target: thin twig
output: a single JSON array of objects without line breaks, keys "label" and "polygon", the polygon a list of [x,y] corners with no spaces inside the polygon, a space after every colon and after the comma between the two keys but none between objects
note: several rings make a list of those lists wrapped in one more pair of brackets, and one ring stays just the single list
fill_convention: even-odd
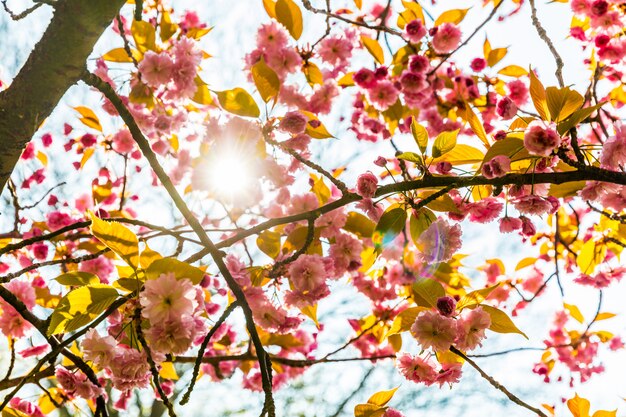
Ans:
[{"label": "thin twig", "polygon": [[540,38],[545,42],[553,56],[555,60],[556,65],[556,69],[555,74],[558,81],[560,87],[563,88],[564,84],[562,72],[564,64],[562,59],[548,35],[546,31],[541,24],[537,16],[537,11],[535,3],[535,0],[529,0],[530,5],[531,9],[531,16],[532,22]]}]

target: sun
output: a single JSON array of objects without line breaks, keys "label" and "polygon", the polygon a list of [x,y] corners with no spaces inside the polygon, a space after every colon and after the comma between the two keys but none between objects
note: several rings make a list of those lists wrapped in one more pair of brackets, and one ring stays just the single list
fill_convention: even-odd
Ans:
[{"label": "sun", "polygon": [[214,152],[208,159],[206,163],[206,174],[208,178],[209,190],[214,197],[219,200],[226,203],[232,203],[245,197],[253,193],[255,188],[258,184],[257,172],[255,161],[248,155],[238,152],[234,149],[220,149],[219,152]]}]

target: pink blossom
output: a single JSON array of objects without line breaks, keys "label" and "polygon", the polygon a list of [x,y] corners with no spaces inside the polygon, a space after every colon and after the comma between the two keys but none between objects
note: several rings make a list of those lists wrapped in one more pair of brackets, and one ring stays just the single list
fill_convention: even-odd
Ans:
[{"label": "pink blossom", "polygon": [[505,120],[508,120],[512,118],[516,115],[518,108],[516,104],[508,97],[504,97],[498,101],[496,109],[497,114]]},{"label": "pink blossom", "polygon": [[169,318],[160,322],[153,322],[150,327],[146,332],[146,339],[153,350],[164,353],[179,354],[183,354],[190,348],[193,341],[203,333],[204,327],[203,322],[197,317],[189,315],[184,315],[174,318]]},{"label": "pink blossom", "polygon": [[145,352],[140,352],[137,350],[123,345],[119,345],[115,352],[114,356],[110,363],[109,368],[112,383],[115,388],[121,391],[127,391],[136,388],[142,388],[148,386],[150,378],[150,371]]},{"label": "pink blossom", "polygon": [[89,360],[98,366],[104,367],[109,366],[110,362],[113,360],[117,343],[113,337],[107,335],[103,337],[94,329],[90,329],[87,333],[81,343],[85,359]]},{"label": "pink blossom", "polygon": [[487,178],[492,178],[501,177],[505,175],[510,172],[511,168],[511,162],[508,156],[504,155],[497,155],[488,162],[484,164],[481,169],[482,174]]},{"label": "pink blossom", "polygon": [[335,243],[330,246],[329,255],[334,261],[335,274],[338,276],[343,275],[344,272],[360,268],[361,254],[363,247],[362,243],[357,239],[345,233],[335,235]]},{"label": "pink blossom", "polygon": [[38,356],[46,352],[50,349],[50,345],[46,344],[42,344],[44,345],[40,345],[34,346],[18,351],[18,354],[24,358],[25,358],[33,356]]},{"label": "pink blossom", "polygon": [[456,304],[456,300],[449,296],[445,296],[437,299],[436,306],[440,314],[447,317],[454,315]]},{"label": "pink blossom", "polygon": [[334,66],[345,67],[348,63],[348,61],[352,55],[353,44],[350,40],[344,37],[336,36],[330,36],[322,40],[317,48],[317,52],[322,60],[327,63]]},{"label": "pink blossom", "polygon": [[510,233],[516,230],[520,230],[522,227],[522,222],[519,218],[511,217],[506,216],[500,219],[499,229],[501,233]]},{"label": "pink blossom", "polygon": [[359,195],[365,198],[371,198],[375,196],[377,188],[378,183],[378,179],[371,171],[366,173],[362,174],[358,177],[356,190]]},{"label": "pink blossom", "polygon": [[530,154],[547,157],[560,145],[561,139],[557,133],[550,127],[545,127],[540,121],[535,121],[530,123],[524,136],[524,145]]},{"label": "pink blossom", "polygon": [[461,227],[457,224],[452,226],[442,219],[437,219],[421,234],[417,244],[418,248],[421,252],[423,262],[431,263],[436,262],[444,262],[450,260],[455,253],[461,248]]},{"label": "pink blossom", "polygon": [[376,85],[377,81],[375,77],[374,72],[366,68],[362,68],[353,75],[353,79],[356,85],[365,89],[369,89]]},{"label": "pink blossom", "polygon": [[478,58],[473,59],[470,64],[470,66],[474,72],[479,72],[483,70],[487,65],[486,59],[482,58],[478,57]]},{"label": "pink blossom", "polygon": [[468,204],[468,206],[470,217],[470,221],[481,223],[487,223],[492,221],[498,217],[503,208],[503,203],[495,198],[493,197],[488,197],[477,202]]},{"label": "pink blossom", "polygon": [[412,43],[418,43],[425,36],[427,32],[421,20],[414,20],[405,25],[405,29],[406,38]]},{"label": "pink blossom", "polygon": [[509,92],[508,97],[518,106],[522,106],[527,102],[529,95],[528,87],[526,85],[522,80],[517,79],[509,82],[507,85]]},{"label": "pink blossom", "polygon": [[29,402],[18,397],[14,397],[10,400],[9,404],[12,408],[20,412],[25,414],[29,417],[44,417],[44,415],[39,407],[30,402]]},{"label": "pink blossom", "polygon": [[457,334],[455,342],[458,349],[465,351],[475,349],[476,347],[481,345],[481,341],[485,338],[485,330],[491,326],[491,316],[479,306],[473,309],[466,309],[460,319],[456,321],[457,329]]},{"label": "pink blossom", "polygon": [[545,198],[534,195],[527,195],[525,196],[521,196],[517,198],[513,201],[513,204],[518,211],[523,214],[533,215],[540,215],[552,212],[553,205]]},{"label": "pink blossom", "polygon": [[170,56],[166,52],[156,53],[152,51],[147,51],[144,56],[138,67],[142,77],[142,81],[148,85],[155,88],[168,83],[172,76],[173,62]]},{"label": "pink blossom", "polygon": [[443,316],[437,312],[433,311],[423,311],[418,316],[415,322],[410,329],[411,333],[421,345],[423,349],[432,348],[436,351],[447,351],[454,342],[457,334],[456,321],[451,318]]},{"label": "pink blossom", "polygon": [[461,39],[462,34],[459,28],[455,25],[451,23],[445,23],[442,25],[437,27],[437,31],[433,37],[432,44],[436,52],[442,54],[450,52],[455,49],[458,45]]},{"label": "pink blossom", "polygon": [[274,21],[260,26],[257,32],[257,46],[264,51],[276,51],[284,48],[287,46],[289,35],[285,28],[281,25]]},{"label": "pink blossom", "polygon": [[51,231],[55,231],[63,227],[67,226],[73,222],[73,220],[68,214],[57,211],[53,211],[46,214],[47,224]]},{"label": "pink blossom", "polygon": [[393,408],[387,408],[382,416],[383,417],[404,417],[404,414],[403,414],[399,411]]},{"label": "pink blossom", "polygon": [[[2,311],[0,315],[0,329],[6,336],[19,338],[25,336],[32,327],[30,323],[23,318],[21,314],[16,311],[14,307],[2,300],[0,300],[0,307]],[[14,295],[30,310],[34,309],[36,296],[33,288],[29,283],[17,280],[14,280],[2,285]]]},{"label": "pink blossom", "polygon": [[293,135],[297,135],[304,132],[307,124],[308,119],[301,113],[296,111],[292,111],[286,113],[279,123],[278,128],[283,131],[289,133]]},{"label": "pink blossom", "polygon": [[133,151],[135,142],[130,131],[126,128],[119,131],[111,137],[112,147],[115,151],[123,154],[128,153]]},{"label": "pink blossom", "polygon": [[293,286],[295,294],[292,296],[307,296],[299,298],[292,298],[292,302],[297,300],[302,302],[319,300],[329,294],[328,288],[326,284],[326,280],[328,275],[322,257],[318,255],[302,255],[290,265],[288,270],[291,282]]},{"label": "pink blossom", "polygon": [[459,382],[462,375],[462,363],[443,363],[442,368],[439,372],[436,378],[436,382],[440,384],[440,388],[445,383],[451,384]]},{"label": "pink blossom", "polygon": [[397,101],[398,97],[398,91],[393,84],[389,81],[380,81],[369,89],[367,91],[368,99],[374,107],[378,110],[383,111],[390,107]]},{"label": "pink blossom", "polygon": [[620,123],[616,123],[615,126],[616,133],[605,142],[602,147],[602,151],[600,155],[600,160],[602,167],[615,170],[619,169],[626,166],[626,126],[624,126]]},{"label": "pink blossom", "polygon": [[196,292],[190,280],[185,278],[181,279],[177,279],[173,273],[162,274],[155,279],[150,279],[145,282],[144,289],[140,295],[140,302],[142,306],[142,316],[149,320],[153,324],[161,323],[169,319],[175,319],[185,315],[192,315],[198,305],[196,297]]},{"label": "pink blossom", "polygon": [[428,386],[436,382],[437,374],[434,363],[429,359],[425,359],[419,356],[406,353],[398,353],[396,361],[396,366],[402,375],[408,380],[418,383],[424,383]]},{"label": "pink blossom", "polygon": [[105,256],[99,256],[97,258],[81,262],[79,265],[79,271],[92,273],[98,276],[103,283],[108,283],[111,276],[115,270],[115,266],[111,260]]},{"label": "pink blossom", "polygon": [[424,75],[419,73],[416,73],[408,71],[404,71],[400,79],[400,83],[402,87],[403,92],[408,93],[418,93],[426,87],[426,81]]},{"label": "pink blossom", "polygon": [[430,61],[425,56],[421,55],[413,55],[409,61],[409,70],[414,73],[425,73],[429,69],[430,65]]}]

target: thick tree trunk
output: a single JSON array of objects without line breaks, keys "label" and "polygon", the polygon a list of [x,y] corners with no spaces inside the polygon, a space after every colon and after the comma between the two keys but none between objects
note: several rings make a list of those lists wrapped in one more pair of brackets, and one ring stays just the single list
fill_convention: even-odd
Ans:
[{"label": "thick tree trunk", "polygon": [[4,188],[23,149],[45,119],[57,105],[63,95],[80,77],[85,68],[87,58],[93,50],[93,46],[124,4],[126,0],[58,0],[54,6],[54,15],[42,38],[37,44],[24,65],[8,89],[0,93],[0,191]]}]

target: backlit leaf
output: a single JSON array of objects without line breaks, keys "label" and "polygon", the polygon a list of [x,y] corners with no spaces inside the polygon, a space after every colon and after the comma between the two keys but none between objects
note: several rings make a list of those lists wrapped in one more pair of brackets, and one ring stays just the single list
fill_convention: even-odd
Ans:
[{"label": "backlit leaf", "polygon": [[428,139],[429,139],[427,130],[416,121],[415,118],[412,118],[411,127],[411,132],[414,139],[419,148],[421,153],[424,154],[426,151],[428,144]]},{"label": "backlit leaf", "polygon": [[99,119],[95,113],[90,109],[86,107],[82,106],[78,106],[73,108],[83,116],[79,120],[85,125],[98,131],[102,132],[102,127],[100,123]]},{"label": "backlit leaf", "polygon": [[550,111],[547,102],[546,91],[541,81],[537,78],[532,70],[529,71],[530,83],[530,93],[534,106],[539,114],[543,120],[550,121],[551,117]]},{"label": "backlit leaf", "polygon": [[498,71],[498,74],[505,75],[505,76],[518,77],[524,76],[528,74],[528,71],[523,68],[523,67],[516,65],[510,65],[505,67]]},{"label": "backlit leaf", "polygon": [[442,24],[447,23],[459,24],[465,17],[469,9],[454,9],[452,10],[448,10],[443,12],[434,22],[433,26],[438,26]]},{"label": "backlit leaf", "polygon": [[487,149],[490,145],[483,125],[481,121],[473,110],[469,104],[465,103],[465,110],[463,113],[464,118],[466,119],[470,126],[472,130],[479,138]]},{"label": "backlit leaf", "polygon": [[190,280],[195,285],[199,284],[204,279],[206,272],[196,267],[182,261],[172,258],[163,258],[154,260],[146,270],[146,279],[156,279],[162,274],[173,273],[177,280],[186,279]]},{"label": "backlit leaf", "polygon": [[100,279],[93,273],[77,271],[72,271],[60,275],[55,279],[59,284],[69,286],[79,286],[100,283]]},{"label": "backlit leaf", "polygon": [[[115,48],[106,53],[102,55],[102,59],[106,61],[120,63],[132,63],[133,61],[131,57],[128,54],[125,49],[120,47],[121,48]],[[132,47],[131,52],[136,61],[140,61],[142,57],[141,53],[133,48]]]},{"label": "backlit leaf", "polygon": [[575,393],[575,397],[567,401],[567,405],[574,417],[590,417],[590,404],[588,400],[584,398],[580,397]]},{"label": "backlit leaf", "polygon": [[579,93],[567,87],[562,88],[548,87],[546,90],[546,97],[547,103],[552,120],[558,123],[571,115],[574,111],[579,110],[585,100]]},{"label": "backlit leaf", "polygon": [[250,94],[244,89],[238,87],[231,90],[220,91],[216,93],[220,104],[223,109],[229,112],[240,116],[249,117],[253,117],[255,118],[260,116],[260,111],[256,103]]},{"label": "backlit leaf", "polygon": [[584,317],[580,311],[580,309],[575,305],[564,303],[563,304],[564,308],[567,310],[571,317],[575,319],[577,321],[582,324],[584,321]]},{"label": "backlit leaf", "polygon": [[360,39],[364,46],[368,51],[375,59],[379,64],[384,64],[384,53],[382,48],[376,40],[365,35],[361,35]]},{"label": "backlit leaf", "polygon": [[375,232],[381,235],[383,244],[389,243],[404,229],[407,218],[407,213],[403,208],[397,207],[383,213],[376,227]]},{"label": "backlit leaf", "polygon": [[266,103],[273,99],[275,100],[279,92],[280,86],[280,81],[273,69],[268,66],[263,58],[262,58],[250,68],[254,82],[262,98]]},{"label": "backlit leaf", "polygon": [[571,129],[587,118],[598,109],[607,102],[601,102],[596,105],[577,110],[572,113],[569,117],[561,122],[557,126],[557,130],[560,135],[563,135]]},{"label": "backlit leaf", "polygon": [[118,222],[106,221],[100,219],[91,212],[89,214],[92,223],[90,228],[93,235],[120,257],[129,265],[135,269],[139,266],[139,249],[137,236],[129,229]]},{"label": "backlit leaf", "polygon": [[86,325],[115,301],[119,295],[116,289],[109,285],[101,284],[93,284],[80,287],[70,292],[62,298],[55,310],[51,316],[48,331],[49,335],[73,331]]},{"label": "backlit leaf", "polygon": [[361,238],[367,238],[371,237],[373,233],[376,226],[374,222],[364,215],[360,213],[356,212],[348,212],[347,219],[343,229],[347,231],[355,234]]},{"label": "backlit leaf", "polygon": [[277,20],[285,26],[294,39],[298,40],[302,34],[303,28],[303,23],[301,10],[293,0],[278,0],[275,4],[275,16]]},{"label": "backlit leaf", "polygon": [[273,259],[277,257],[280,252],[281,243],[280,240],[281,236],[279,233],[267,230],[262,232],[261,232],[257,238],[257,245],[261,251]]},{"label": "backlit leaf", "polygon": [[528,339],[527,335],[523,332],[517,327],[506,313],[494,307],[486,305],[481,305],[481,308],[490,315],[491,321],[491,326],[488,328],[491,330],[498,333],[516,333],[521,335]]},{"label": "backlit leaf", "polygon": [[409,223],[410,233],[411,237],[414,242],[417,242],[422,233],[436,220],[435,214],[427,208],[423,207],[416,212],[418,213],[412,212]]},{"label": "backlit leaf", "polygon": [[473,291],[463,296],[459,301],[456,306],[457,310],[461,310],[467,307],[480,304],[487,299],[490,294],[500,285],[496,283],[496,285],[478,290]]},{"label": "backlit leaf", "polygon": [[490,67],[494,66],[502,60],[506,55],[508,51],[508,48],[497,48],[490,51],[487,58],[487,62]]},{"label": "backlit leaf", "polygon": [[416,303],[420,306],[435,308],[438,298],[445,297],[445,291],[442,285],[437,281],[427,278],[418,278],[412,287],[412,293]]},{"label": "backlit leaf", "polygon": [[131,32],[137,48],[141,52],[145,52],[148,50],[156,50],[155,38],[156,39],[155,29],[153,25],[148,22],[144,21],[137,21],[133,19],[131,27]]},{"label": "backlit leaf", "polygon": [[458,135],[460,129],[449,132],[443,132],[438,135],[433,144],[432,155],[435,159],[445,154],[453,149],[456,145],[456,139]]},{"label": "backlit leaf", "polygon": [[381,406],[385,406],[392,398],[395,393],[399,387],[393,388],[395,389],[385,391],[381,391],[374,394],[368,399],[367,403]]}]

